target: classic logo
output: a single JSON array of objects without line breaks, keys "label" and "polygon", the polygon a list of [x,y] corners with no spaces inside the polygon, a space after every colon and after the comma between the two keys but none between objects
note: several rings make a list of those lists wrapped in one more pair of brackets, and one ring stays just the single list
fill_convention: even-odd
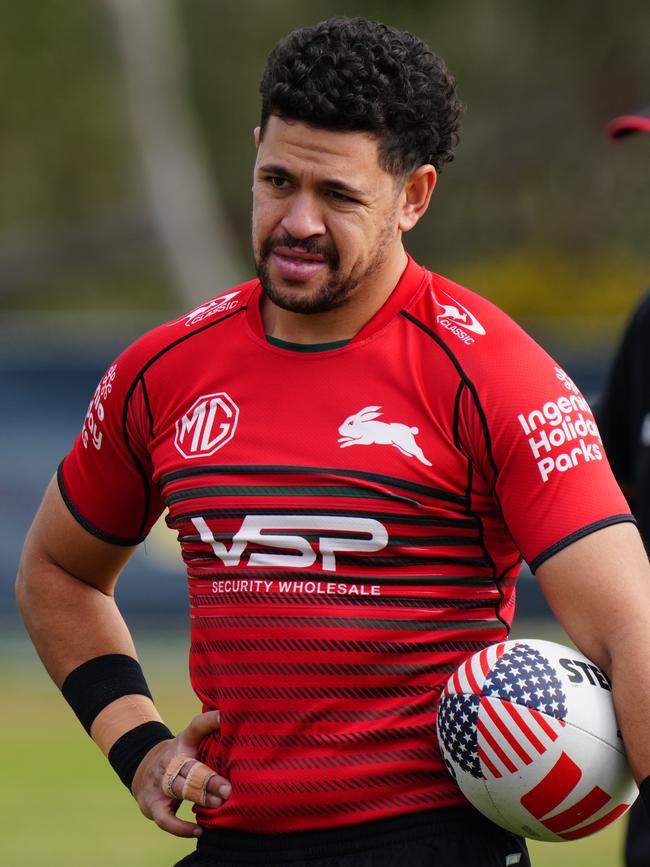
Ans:
[{"label": "classic logo", "polygon": [[415,457],[426,466],[432,466],[431,462],[427,459],[414,438],[419,432],[418,427],[412,427],[402,423],[375,421],[382,415],[380,406],[368,406],[347,418],[337,430],[341,435],[338,441],[341,448],[357,445],[389,445],[397,448],[400,452],[408,457]]},{"label": "classic logo", "polygon": [[200,396],[184,415],[176,421],[176,433],[174,443],[180,454],[187,459],[210,456],[233,438],[237,425],[240,410],[228,394],[222,392]]},{"label": "classic logo", "polygon": [[195,325],[211,316],[221,313],[227,312],[235,308],[240,301],[237,297],[240,293],[239,289],[206,302],[189,313],[169,324],[176,324],[184,319],[187,327]]},{"label": "classic logo", "polygon": [[438,323],[451,332],[463,342],[470,346],[476,341],[468,332],[481,336],[486,335],[486,330],[471,312],[453,298],[447,295],[451,303],[445,304],[434,297],[436,302],[443,312],[437,316]]},{"label": "classic logo", "polygon": [[[226,567],[238,566],[248,545],[267,548],[285,549],[285,553],[252,552],[249,556],[247,565],[251,567],[257,566],[303,568],[312,566],[320,554],[323,571],[336,571],[336,553],[351,552],[375,552],[384,549],[388,542],[387,529],[375,519],[311,515],[299,516],[247,515],[238,531],[234,534],[230,548],[216,539],[203,518],[199,516],[191,519],[203,542],[210,545],[213,551]],[[291,530],[300,530],[310,535],[317,531],[319,535],[314,547],[306,536],[286,532]],[[347,534],[341,537],[333,535],[320,535],[319,531]],[[367,537],[353,537],[349,533],[357,533]]]}]

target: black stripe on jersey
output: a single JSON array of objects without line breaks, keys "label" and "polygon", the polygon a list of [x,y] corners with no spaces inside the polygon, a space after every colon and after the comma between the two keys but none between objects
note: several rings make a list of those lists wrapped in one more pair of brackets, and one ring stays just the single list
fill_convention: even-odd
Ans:
[{"label": "black stripe on jersey", "polygon": [[300,515],[325,517],[332,516],[368,517],[400,525],[452,527],[479,530],[479,522],[475,514],[466,514],[457,518],[452,518],[394,513],[359,511],[348,509],[335,509],[317,510],[313,508],[297,508],[257,507],[238,509],[214,509],[194,510],[167,517],[166,522],[170,528],[176,528],[184,522],[194,517],[213,518],[243,518],[249,515]]},{"label": "black stripe on jersey", "polygon": [[165,502],[167,506],[187,500],[214,497],[240,496],[245,497],[288,497],[299,496],[303,498],[316,497],[393,500],[419,506],[424,505],[408,497],[389,491],[381,491],[349,486],[316,485],[302,486],[270,485],[235,485],[231,486],[206,486],[184,489],[165,496]]},{"label": "black stripe on jersey", "polygon": [[[243,757],[231,760],[228,765],[229,769],[240,768],[248,771],[273,769],[278,770],[285,770],[298,769],[303,770],[329,768],[344,766],[352,766],[373,765],[381,763],[387,763],[403,765],[410,761],[417,761],[429,758],[431,752],[430,748],[420,748],[375,752],[370,755],[364,752],[358,753],[339,753],[333,756],[322,755],[299,757],[273,757],[262,760]],[[233,714],[227,713],[228,722],[233,722]],[[287,719],[296,719],[293,715]]]},{"label": "black stripe on jersey", "polygon": [[198,608],[205,606],[221,606],[247,604],[251,605],[275,603],[280,604],[284,603],[321,606],[334,605],[338,607],[367,607],[439,610],[452,609],[469,610],[494,607],[494,600],[491,596],[477,599],[463,599],[435,597],[357,596],[328,594],[266,593],[253,594],[233,590],[229,593],[198,595],[192,596],[192,605]]},{"label": "black stripe on jersey", "polygon": [[270,663],[241,661],[243,662],[207,663],[196,666],[194,670],[197,675],[204,677],[229,675],[260,676],[276,675],[295,676],[314,676],[373,677],[387,675],[416,675],[444,673],[455,671],[455,665],[448,663],[379,664],[375,663]]},{"label": "black stripe on jersey", "polygon": [[422,620],[379,617],[362,617],[322,616],[314,614],[277,616],[270,615],[234,614],[221,615],[197,615],[194,620],[198,628],[234,629],[243,631],[249,627],[257,628],[278,627],[282,629],[289,628],[310,628],[314,626],[329,629],[361,629],[384,630],[395,632],[438,632],[463,630],[469,632],[495,629],[495,619],[474,620],[470,618],[453,620],[433,619]]},{"label": "black stripe on jersey", "polygon": [[[372,568],[381,567],[415,566],[456,565],[483,567],[490,567],[490,560],[486,557],[463,556],[455,554],[446,556],[442,555],[419,556],[409,555],[400,556],[396,555],[372,555],[350,554],[341,553],[336,556],[337,563],[342,565]],[[190,566],[202,563],[217,563],[216,555],[194,555],[190,552],[183,552],[183,561]],[[264,548],[258,546],[250,548],[251,552],[271,554],[278,554],[278,548]]]},{"label": "black stripe on jersey", "polygon": [[619,514],[590,524],[574,532],[560,540],[535,557],[530,564],[530,569],[534,573],[538,567],[551,557],[574,542],[594,532],[609,526],[621,523],[630,522],[636,525],[636,519],[630,514]]},{"label": "black stripe on jersey", "polygon": [[[384,743],[388,740],[412,735],[432,738],[431,720],[427,720],[426,724],[406,726],[395,732],[387,731],[362,731],[346,733],[331,732],[315,733],[311,735],[299,733],[287,738],[280,735],[250,734],[246,733],[219,737],[219,744],[229,747],[234,744],[253,747],[283,747],[300,745],[305,746],[328,747],[341,744],[350,744],[374,742]],[[389,692],[397,697],[430,693],[430,687],[423,687],[416,691],[414,687],[409,690],[395,688]],[[206,697],[217,698],[226,691],[217,688],[203,690]],[[283,690],[266,690],[269,696],[286,697]],[[304,690],[305,694],[315,695],[319,698],[328,698],[322,691]]]},{"label": "black stripe on jersey", "polygon": [[407,790],[413,787],[413,783],[430,783],[430,775],[428,770],[414,770],[397,773],[373,775],[364,778],[363,782],[352,780],[342,780],[335,776],[329,779],[321,775],[312,780],[300,779],[293,782],[283,782],[279,778],[274,781],[268,780],[261,782],[239,780],[237,784],[237,791],[243,794],[284,796],[293,794],[298,795],[317,794],[322,797],[322,793],[343,792],[349,793],[350,789],[360,788],[391,787],[395,790]]},{"label": "black stripe on jersey", "polygon": [[140,374],[133,382],[125,399],[122,421],[123,435],[125,442],[134,463],[137,468],[142,482],[144,503],[142,513],[142,520],[137,534],[139,538],[144,538],[144,531],[149,513],[151,497],[148,475],[131,443],[128,430],[128,416],[131,403],[130,402],[132,396],[139,382],[144,394],[144,380]]},{"label": "black stripe on jersey", "polygon": [[202,653],[225,653],[242,652],[247,654],[258,651],[267,652],[274,650],[307,654],[314,652],[341,653],[357,653],[374,655],[423,653],[428,655],[449,653],[463,656],[458,658],[458,665],[468,655],[484,649],[489,641],[485,639],[453,639],[421,642],[335,639],[309,638],[225,638],[221,637],[217,639],[207,639],[192,642],[192,649]]},{"label": "black stripe on jersey", "polygon": [[[347,699],[429,697],[432,690],[429,684],[394,686],[304,686],[296,684],[295,686],[225,686],[205,687],[194,681],[204,696],[217,699],[236,699],[240,698],[269,700],[278,699],[325,699],[340,698]],[[332,737],[344,741],[364,739],[375,734],[382,740],[386,739],[387,732],[373,733],[345,733],[334,735],[316,733],[312,735],[299,735],[303,743],[322,743]],[[278,745],[283,745],[294,740],[284,735],[265,735],[244,734],[236,736],[239,743],[246,745],[260,745],[268,738],[267,744],[274,742]],[[225,745],[226,737],[222,735],[219,740]]]},{"label": "black stripe on jersey", "polygon": [[[346,723],[364,721],[389,720],[393,723],[400,723],[401,719],[421,715],[423,711],[434,712],[438,702],[437,690],[432,690],[432,701],[425,703],[399,705],[385,708],[351,710],[339,708],[328,708],[321,706],[316,710],[293,709],[289,710],[268,710],[264,709],[254,710],[249,707],[242,711],[230,710],[222,710],[222,720],[227,717],[228,723],[269,723],[274,724],[298,721],[305,724],[329,722]],[[363,763],[363,754],[352,753],[347,756],[351,762]],[[304,757],[304,761],[319,761],[316,757]],[[417,751],[408,750],[412,753]]]},{"label": "black stripe on jersey", "polygon": [[[377,813],[385,817],[387,811],[397,808],[402,811],[422,810],[427,807],[434,808],[437,802],[452,803],[455,808],[458,804],[458,788],[449,774],[449,783],[445,790],[433,791],[428,790],[420,794],[406,794],[382,798],[342,801],[337,799],[335,803],[292,805],[285,803],[283,799],[268,799],[268,806],[248,807],[238,803],[229,806],[229,813],[251,819],[262,819],[294,817],[298,818],[346,815],[361,810],[370,815]],[[428,781],[435,779],[433,774]],[[223,853],[221,845],[218,852]]]},{"label": "black stripe on jersey", "polygon": [[455,447],[460,451],[461,449],[461,442],[459,432],[460,403],[464,387],[464,382],[462,379],[457,389],[454,401],[454,410],[452,430]]},{"label": "black stripe on jersey", "polygon": [[[454,405],[453,431],[454,443],[458,451],[464,454],[461,446],[461,440],[459,431],[460,415],[460,403],[465,386],[465,382],[461,380],[457,390]],[[464,455],[467,463],[467,475],[466,498],[467,504],[471,503],[471,495],[473,479],[473,464],[470,458],[466,455]]]},{"label": "black stripe on jersey", "polygon": [[465,496],[387,475],[358,470],[337,468],[282,465],[210,465],[198,467],[189,467],[162,475],[158,482],[161,488],[176,480],[196,476],[221,475],[279,475],[312,474],[319,476],[331,475],[346,478],[360,479],[388,485],[421,494],[426,497],[455,503],[465,506],[467,502]]},{"label": "black stripe on jersey", "polygon": [[149,420],[150,431],[150,436],[153,440],[154,434],[154,419],[151,407],[149,398],[148,391],[144,378],[142,378],[141,385],[143,398],[148,416]]}]

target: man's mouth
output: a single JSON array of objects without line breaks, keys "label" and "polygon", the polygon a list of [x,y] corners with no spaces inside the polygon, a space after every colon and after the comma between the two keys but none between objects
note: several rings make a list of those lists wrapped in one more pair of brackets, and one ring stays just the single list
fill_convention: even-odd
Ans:
[{"label": "man's mouth", "polygon": [[270,257],[283,279],[295,282],[306,282],[321,271],[327,266],[327,259],[323,254],[310,252],[294,247],[279,246],[272,249]]}]

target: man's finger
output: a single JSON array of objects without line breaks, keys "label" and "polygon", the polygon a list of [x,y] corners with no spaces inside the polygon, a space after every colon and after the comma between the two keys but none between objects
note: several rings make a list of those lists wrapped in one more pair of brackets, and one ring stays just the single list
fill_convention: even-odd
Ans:
[{"label": "man's finger", "polygon": [[219,711],[210,711],[195,716],[187,727],[183,731],[178,734],[178,740],[184,747],[193,748],[197,747],[206,736],[219,729],[220,725],[220,718]]},{"label": "man's finger", "polygon": [[169,802],[159,802],[153,812],[151,817],[157,826],[163,830],[173,835],[180,837],[195,837],[200,835],[200,827],[194,823],[180,819],[176,816]]},{"label": "man's finger", "polygon": [[231,795],[231,787],[229,782],[219,775],[211,768],[193,757],[180,752],[172,757],[164,771],[160,783],[161,789],[165,796],[175,801],[188,800],[201,805],[216,808]]},{"label": "man's finger", "polygon": [[183,754],[176,754],[169,762],[163,774],[161,784],[164,794],[173,799],[177,797],[174,791],[173,786],[174,782],[182,770],[185,764],[195,761],[194,757]]},{"label": "man's finger", "polygon": [[207,789],[209,781],[218,775],[213,770],[200,762],[196,762],[187,773],[184,781],[182,793],[182,798],[203,806],[207,806]]}]

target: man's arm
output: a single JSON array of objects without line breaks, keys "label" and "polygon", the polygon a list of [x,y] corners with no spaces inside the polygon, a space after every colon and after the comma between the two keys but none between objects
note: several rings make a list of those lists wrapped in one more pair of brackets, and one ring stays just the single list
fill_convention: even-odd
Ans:
[{"label": "man's arm", "polygon": [[[110,545],[87,532],[71,515],[60,494],[56,480],[51,481],[25,542],[16,584],[18,604],[30,636],[50,676],[63,691],[96,743],[115,765],[132,766],[136,773],[127,782],[143,813],[163,829],[179,836],[195,836],[198,826],[175,817],[181,798],[203,802],[210,807],[219,807],[231,791],[228,782],[195,760],[201,740],[220,725],[217,711],[199,715],[175,738],[164,729],[144,681],[131,636],[112,595],[120,573],[135,548]],[[174,780],[167,776],[168,795],[162,791],[166,770],[178,764]],[[114,699],[107,704],[101,698],[108,688]],[[135,732],[148,733],[153,746]],[[175,756],[187,756],[181,765]]]},{"label": "man's arm", "polygon": [[25,541],[16,584],[18,604],[29,634],[44,664],[55,683],[60,687],[69,673],[87,660],[105,654],[124,654],[135,657],[136,653],[129,631],[116,605],[113,593],[119,574],[135,549],[108,544],[88,533],[71,515],[60,494],[56,480],[51,481]]},{"label": "man's arm", "polygon": [[545,595],[556,616],[579,650],[604,670],[611,679],[616,712],[634,777],[639,784],[650,775],[650,624],[650,564],[637,530],[631,523],[621,523],[597,531],[575,542],[539,566],[536,574]]}]

